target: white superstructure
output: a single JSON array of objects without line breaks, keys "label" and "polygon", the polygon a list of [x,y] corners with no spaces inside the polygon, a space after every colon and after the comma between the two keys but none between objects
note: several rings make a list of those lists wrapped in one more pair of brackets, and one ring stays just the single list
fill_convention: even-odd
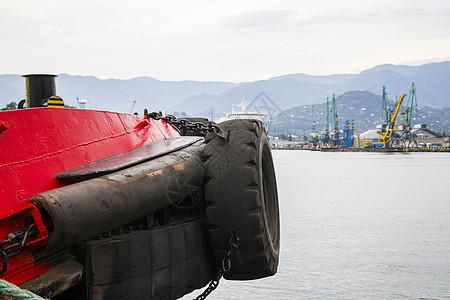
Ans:
[{"label": "white superstructure", "polygon": [[249,107],[248,103],[246,103],[244,99],[242,102],[236,106],[241,107],[241,111],[240,112],[236,112],[235,110],[235,106],[233,103],[232,112],[230,113],[226,113],[226,119],[256,119],[262,121],[267,117],[267,113],[254,112],[248,111],[248,107]]}]

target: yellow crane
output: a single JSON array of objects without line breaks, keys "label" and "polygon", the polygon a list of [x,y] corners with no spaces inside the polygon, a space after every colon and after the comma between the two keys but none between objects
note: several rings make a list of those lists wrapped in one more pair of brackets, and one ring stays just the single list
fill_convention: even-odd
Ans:
[{"label": "yellow crane", "polygon": [[386,146],[390,141],[390,139],[394,130],[394,125],[400,110],[400,108],[404,98],[407,94],[403,94],[399,99],[396,105],[396,107],[388,126],[385,132],[379,132],[380,136],[379,139],[379,143],[382,143],[386,148]]}]

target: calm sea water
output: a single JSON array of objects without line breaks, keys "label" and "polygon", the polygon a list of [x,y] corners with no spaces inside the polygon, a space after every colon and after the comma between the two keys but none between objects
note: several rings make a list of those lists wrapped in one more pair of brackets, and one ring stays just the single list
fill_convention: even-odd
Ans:
[{"label": "calm sea water", "polygon": [[[375,153],[325,153],[305,151],[273,151],[276,170],[279,196],[281,221],[281,249],[278,273],[272,277],[254,281],[240,282],[222,280],[218,288],[207,299],[450,299],[450,154],[444,153],[379,154]],[[196,291],[183,299],[190,299],[200,292]]]}]

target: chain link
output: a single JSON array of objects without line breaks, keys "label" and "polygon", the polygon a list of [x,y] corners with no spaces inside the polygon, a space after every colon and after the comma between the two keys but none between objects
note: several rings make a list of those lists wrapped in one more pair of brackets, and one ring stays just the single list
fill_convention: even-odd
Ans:
[{"label": "chain link", "polygon": [[203,300],[217,288],[220,280],[224,274],[230,272],[232,266],[231,263],[231,255],[233,251],[239,249],[239,239],[233,229],[231,236],[229,240],[229,250],[226,255],[222,260],[221,267],[219,271],[215,277],[211,280],[207,288],[200,295],[195,298],[195,300]]},{"label": "chain link", "polygon": [[148,113],[147,109],[144,110],[144,115],[155,120],[163,120],[172,125],[179,131],[181,132],[182,129],[195,131],[204,136],[209,132],[211,132],[220,137],[224,140],[228,142],[228,131],[223,130],[216,124],[210,121],[206,124],[199,122],[192,122],[186,119],[178,119],[172,115],[165,115],[164,117],[161,111]]},{"label": "chain link", "polygon": [[[24,249],[26,245],[27,241],[29,237],[34,235],[36,227],[34,223],[26,228],[21,229],[10,233],[4,241],[0,242],[0,257],[3,260],[1,269],[0,274],[6,273],[7,268],[7,259],[13,256],[19,255]],[[4,245],[9,244],[8,247]]]}]

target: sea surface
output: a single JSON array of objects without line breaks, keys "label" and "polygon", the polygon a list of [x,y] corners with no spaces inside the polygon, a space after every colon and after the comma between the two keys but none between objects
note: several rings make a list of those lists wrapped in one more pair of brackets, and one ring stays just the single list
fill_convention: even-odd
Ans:
[{"label": "sea surface", "polygon": [[[217,288],[207,299],[413,299],[450,299],[450,153],[407,153],[403,154],[363,153],[323,153],[319,152],[275,150],[273,154],[277,178],[281,223],[281,248],[278,272],[273,277],[252,281],[232,281],[222,280]],[[202,291],[198,290],[182,299],[191,299]]]}]

